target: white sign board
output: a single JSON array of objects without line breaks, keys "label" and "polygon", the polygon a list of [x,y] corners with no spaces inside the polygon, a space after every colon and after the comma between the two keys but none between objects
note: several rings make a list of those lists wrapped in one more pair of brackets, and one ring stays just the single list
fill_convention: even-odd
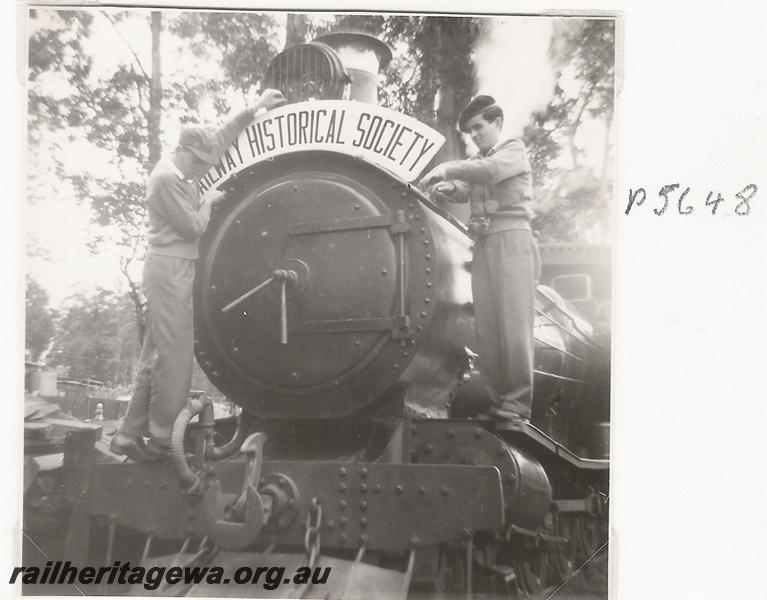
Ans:
[{"label": "white sign board", "polygon": [[355,101],[330,100],[304,102],[283,106],[258,116],[243,131],[217,164],[199,181],[203,191],[220,184],[233,174],[257,162],[291,152],[311,150],[326,150],[361,158],[385,169],[406,181],[413,181],[433,158],[446,140],[441,134],[409,116],[375,105]]}]

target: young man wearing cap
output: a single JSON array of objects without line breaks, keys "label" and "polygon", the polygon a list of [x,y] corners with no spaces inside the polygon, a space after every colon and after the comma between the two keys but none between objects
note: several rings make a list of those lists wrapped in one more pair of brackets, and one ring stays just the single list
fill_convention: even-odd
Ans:
[{"label": "young man wearing cap", "polygon": [[192,295],[199,240],[208,225],[211,206],[224,195],[214,190],[202,197],[197,182],[219,159],[221,155],[262,108],[269,110],[286,102],[281,93],[275,90],[266,90],[251,108],[245,109],[218,131],[211,131],[198,127],[190,127],[181,132],[178,144],[172,155],[158,162],[150,175],[147,186],[147,205],[149,218],[148,247],[144,265],[143,282],[147,303],[147,326],[136,384],[123,425],[111,441],[110,448],[113,452],[139,461],[160,459],[168,454],[173,422],[186,403],[191,383],[194,345]]},{"label": "young man wearing cap", "polygon": [[500,419],[529,421],[533,396],[533,334],[535,281],[538,264],[537,250],[530,229],[532,193],[531,167],[522,141],[514,138],[502,139],[503,112],[491,96],[481,95],[473,99],[459,115],[459,128],[470,135],[479,152],[465,160],[444,162],[428,173],[419,183],[438,202],[470,202],[471,216],[468,227],[475,240],[472,274],[472,285],[480,370],[488,381],[492,403],[491,414]]}]

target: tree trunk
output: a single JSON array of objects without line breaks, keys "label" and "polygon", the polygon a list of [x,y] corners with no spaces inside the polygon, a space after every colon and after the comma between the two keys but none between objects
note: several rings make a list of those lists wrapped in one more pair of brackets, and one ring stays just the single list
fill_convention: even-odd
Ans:
[{"label": "tree trunk", "polygon": [[[162,150],[161,139],[162,89],[161,52],[162,12],[152,11],[150,18],[151,40],[151,57],[152,63],[149,96],[149,107],[147,129],[147,138],[149,158],[148,169],[148,175],[160,159]],[[127,281],[129,289],[128,294],[133,304],[140,346],[143,342],[145,331],[145,317],[144,304],[139,284],[131,278],[128,268],[133,259],[127,259],[121,270]]]},{"label": "tree trunk", "polygon": [[471,88],[472,81],[456,81],[457,77],[456,69],[458,58],[456,54],[456,36],[461,36],[462,32],[452,30],[457,25],[454,20],[438,19],[435,23],[439,56],[444,58],[440,61],[438,80],[439,85],[437,111],[437,128],[446,138],[445,144],[437,155],[436,163],[462,158],[463,144],[460,135],[455,127],[460,108],[458,106],[458,86],[465,85]]},{"label": "tree trunk", "polygon": [[161,158],[161,145],[160,136],[162,101],[162,90],[160,44],[160,39],[162,27],[162,14],[158,11],[152,11],[151,18],[152,62],[149,102],[148,137],[149,161],[148,168],[150,172]]},{"label": "tree trunk", "polygon": [[137,326],[136,330],[138,335],[139,348],[142,345],[146,330],[145,305],[141,292],[139,283],[131,277],[129,268],[134,259],[122,258],[120,264],[120,269],[128,284],[128,295],[132,302]]},{"label": "tree trunk", "polygon": [[[446,161],[464,158],[465,146],[463,139],[456,126],[458,116],[463,104],[470,95],[474,85],[473,77],[469,76],[461,63],[468,59],[462,50],[473,47],[475,41],[469,30],[465,29],[466,25],[457,19],[437,18],[434,22],[438,53],[440,58],[438,70],[438,92],[436,114],[436,129],[445,136],[445,143],[436,156],[433,165]],[[458,221],[467,222],[470,215],[470,208],[468,204],[451,204],[446,208]]]},{"label": "tree trunk", "polygon": [[455,126],[457,121],[456,90],[452,82],[440,75],[439,99],[437,111],[437,129],[445,135],[446,140],[444,145],[440,151],[438,159],[439,162],[458,159],[462,158],[463,145],[458,132]]},{"label": "tree trunk", "polygon": [[286,41],[285,48],[305,43],[308,24],[307,15],[291,13],[287,15],[286,28]]}]

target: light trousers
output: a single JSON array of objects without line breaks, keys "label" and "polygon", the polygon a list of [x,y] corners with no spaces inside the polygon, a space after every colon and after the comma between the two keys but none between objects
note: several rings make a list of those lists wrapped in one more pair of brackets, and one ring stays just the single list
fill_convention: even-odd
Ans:
[{"label": "light trousers", "polygon": [[514,229],[490,234],[479,239],[475,245],[472,269],[472,284],[479,369],[490,383],[490,395],[494,406],[503,411],[509,411],[530,417],[533,397],[533,358],[534,340],[533,336],[534,316],[535,282],[539,266],[537,248],[529,230]]},{"label": "light trousers", "polygon": [[163,446],[169,446],[174,421],[187,402],[190,388],[194,356],[193,307],[193,288],[196,260],[149,254],[145,260],[143,278],[144,291],[147,298],[147,321],[146,332],[140,355],[135,387],[121,432],[133,437],[149,437],[156,443]]}]

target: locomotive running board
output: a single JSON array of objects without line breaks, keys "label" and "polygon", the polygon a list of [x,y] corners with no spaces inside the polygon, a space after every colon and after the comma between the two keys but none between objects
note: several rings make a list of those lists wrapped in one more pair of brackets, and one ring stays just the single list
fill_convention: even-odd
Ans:
[{"label": "locomotive running board", "polygon": [[521,438],[533,443],[539,448],[543,448],[558,458],[563,459],[577,468],[592,471],[609,470],[609,460],[584,458],[580,457],[536,427],[528,422],[510,420],[504,421],[492,422],[491,426],[505,438]]}]

